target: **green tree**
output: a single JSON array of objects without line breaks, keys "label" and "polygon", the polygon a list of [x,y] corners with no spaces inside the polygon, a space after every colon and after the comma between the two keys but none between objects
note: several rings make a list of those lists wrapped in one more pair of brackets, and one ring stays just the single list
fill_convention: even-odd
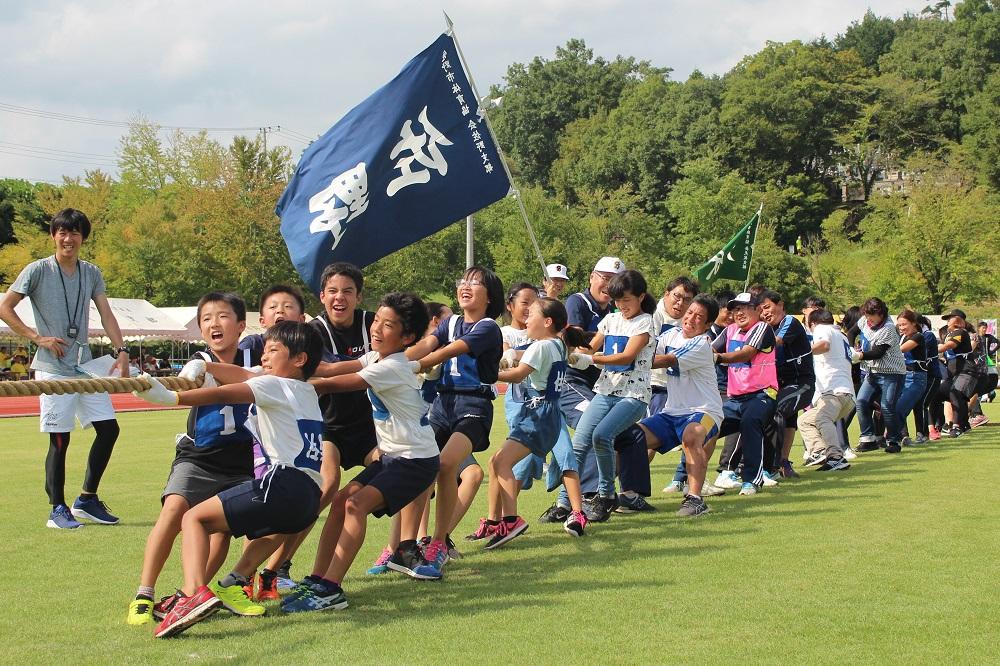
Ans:
[{"label": "green tree", "polygon": [[516,63],[508,67],[503,86],[494,86],[490,94],[493,99],[502,99],[499,108],[491,113],[500,144],[511,159],[511,165],[526,184],[549,185],[549,167],[557,156],[557,145],[560,133],[572,121],[588,117],[602,109],[608,111],[616,106],[623,91],[638,80],[649,76],[665,78],[669,70],[653,68],[648,62],[619,57],[610,62],[595,56],[582,39],[570,39],[565,46],[556,48],[556,57],[550,61],[537,56],[527,65]]},{"label": "green tree", "polygon": [[771,42],[760,52],[743,60],[726,75],[719,119],[730,166],[738,169],[753,182],[780,181],[788,175],[800,173],[815,178],[824,177],[835,164],[831,157],[838,146],[837,135],[853,121],[859,112],[868,71],[853,50],[839,51],[794,41],[785,44]]},{"label": "green tree", "polygon": [[999,237],[996,221],[1000,215],[1000,209],[983,188],[972,186],[972,177],[949,168],[943,168],[933,172],[925,172],[911,185],[908,196],[880,197],[872,200],[872,211],[862,223],[865,244],[880,249],[875,256],[876,274],[872,287],[894,307],[910,305],[926,312],[938,313],[958,299],[975,304],[996,297],[1000,288],[995,272],[989,269],[993,264],[992,249]]},{"label": "green tree", "polygon": [[838,35],[834,41],[835,47],[839,50],[852,49],[860,56],[863,65],[877,72],[879,58],[890,50],[897,33],[897,26],[895,21],[888,17],[878,18],[869,7],[861,21],[855,21],[850,24],[844,34]]}]

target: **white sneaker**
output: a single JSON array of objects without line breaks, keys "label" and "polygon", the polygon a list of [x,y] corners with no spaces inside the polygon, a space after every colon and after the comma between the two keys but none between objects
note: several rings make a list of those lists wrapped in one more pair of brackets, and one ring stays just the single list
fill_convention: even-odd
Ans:
[{"label": "white sneaker", "polygon": [[679,481],[671,481],[668,485],[663,488],[662,492],[667,493],[686,493],[687,491],[686,485]]},{"label": "white sneaker", "polygon": [[763,487],[771,487],[778,486],[779,484],[778,480],[772,476],[769,472],[765,471],[763,473]]},{"label": "white sneaker", "polygon": [[808,467],[821,465],[826,462],[828,456],[825,451],[815,451],[809,455],[804,464]]},{"label": "white sneaker", "polygon": [[854,450],[850,446],[844,451],[843,458],[848,461],[857,459],[857,455]]},{"label": "white sneaker", "polygon": [[719,474],[719,475],[714,483],[715,486],[725,489],[734,489],[739,488],[743,485],[741,481],[732,470],[726,470]]},{"label": "white sneaker", "polygon": [[703,484],[701,495],[703,497],[720,496],[725,494],[725,489],[710,483],[706,481]]}]

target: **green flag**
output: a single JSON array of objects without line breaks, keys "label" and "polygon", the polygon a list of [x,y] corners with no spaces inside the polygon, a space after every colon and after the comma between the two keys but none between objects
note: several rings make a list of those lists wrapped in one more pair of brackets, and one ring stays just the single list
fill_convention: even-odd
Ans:
[{"label": "green flag", "polygon": [[693,272],[702,290],[708,290],[717,279],[731,279],[745,282],[748,278],[757,228],[759,222],[761,210],[759,209],[754,215],[721,250],[700,267]]}]

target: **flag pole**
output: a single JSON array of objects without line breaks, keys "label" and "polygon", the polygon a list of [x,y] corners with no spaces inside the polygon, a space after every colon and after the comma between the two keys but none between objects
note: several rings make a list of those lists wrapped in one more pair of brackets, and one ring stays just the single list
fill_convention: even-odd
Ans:
[{"label": "flag pole", "polygon": [[744,286],[744,292],[748,291],[749,284],[753,258],[755,251],[756,239],[757,231],[759,228],[762,215],[763,205],[763,200],[761,203],[756,214],[758,219],[757,224],[754,230],[754,238],[751,250],[751,255],[747,270],[747,275]]},{"label": "flag pole", "polygon": [[446,33],[453,39],[461,65],[471,86],[477,102],[477,113],[482,119],[496,148],[501,163],[511,185],[509,195],[513,196],[517,204],[542,271],[543,279],[547,279],[545,262],[527,213],[519,190],[514,186],[514,180],[492,126],[488,114],[473,77],[470,68],[467,64],[452,21],[446,12],[443,12],[447,28]]}]

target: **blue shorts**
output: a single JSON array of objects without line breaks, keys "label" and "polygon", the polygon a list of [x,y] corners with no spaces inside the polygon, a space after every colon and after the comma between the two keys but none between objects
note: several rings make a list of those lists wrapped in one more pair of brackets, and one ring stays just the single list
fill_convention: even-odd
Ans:
[{"label": "blue shorts", "polygon": [[228,527],[233,537],[246,536],[253,539],[275,534],[295,534],[309,526],[317,519],[321,492],[317,484],[305,473],[292,467],[278,466],[269,471],[264,479],[253,479],[219,493]]},{"label": "blue shorts", "polygon": [[429,417],[439,448],[443,449],[452,434],[457,432],[463,434],[472,442],[473,452],[485,451],[490,445],[489,436],[493,418],[493,409],[492,398],[488,397],[484,391],[475,393],[440,393],[431,408]]},{"label": "blue shorts", "polygon": [[535,455],[543,457],[549,453],[555,445],[563,422],[562,414],[558,405],[548,400],[521,402],[517,416],[513,420],[513,424],[508,439],[516,441],[528,448]]},{"label": "blue shorts", "polygon": [[665,453],[681,445],[684,431],[692,423],[699,424],[706,428],[707,433],[703,443],[706,443],[718,434],[718,427],[713,418],[707,414],[700,412],[694,412],[689,414],[680,416],[659,413],[641,420],[640,424],[645,427],[655,435],[660,442],[660,446],[655,450],[660,453]]},{"label": "blue shorts", "polygon": [[351,482],[375,488],[382,494],[385,506],[371,514],[377,517],[395,514],[409,504],[432,485],[437,477],[440,466],[440,457],[410,459],[385,455],[379,458],[359,473]]}]

